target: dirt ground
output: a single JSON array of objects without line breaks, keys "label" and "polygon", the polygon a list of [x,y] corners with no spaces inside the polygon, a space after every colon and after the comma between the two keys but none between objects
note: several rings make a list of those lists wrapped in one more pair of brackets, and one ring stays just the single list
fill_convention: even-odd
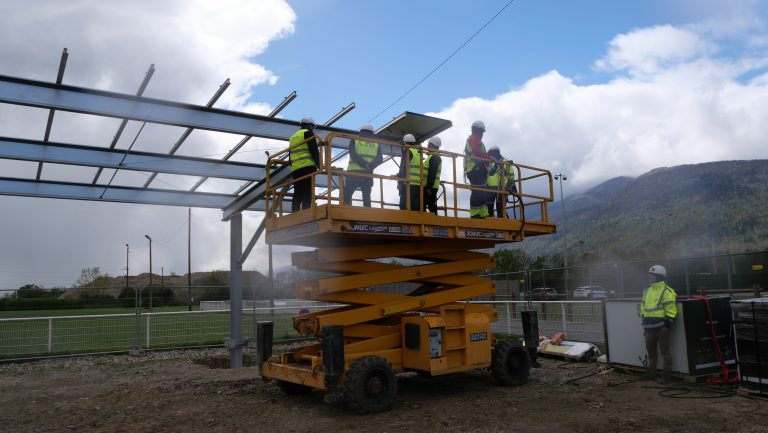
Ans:
[{"label": "dirt ground", "polygon": [[541,359],[542,368],[533,370],[528,385],[508,388],[494,385],[489,376],[481,372],[440,378],[402,377],[398,380],[398,397],[391,411],[370,415],[356,415],[343,406],[323,403],[321,392],[300,396],[285,396],[274,385],[258,379],[256,367],[237,369],[211,368],[207,365],[226,364],[227,351],[220,349],[150,353],[136,358],[128,355],[83,357],[0,365],[0,432],[431,432],[765,432],[768,400],[743,397],[730,392],[711,392],[709,386],[675,383],[673,391],[648,382],[637,382],[633,376],[611,371],[597,363],[570,363],[555,359]]}]

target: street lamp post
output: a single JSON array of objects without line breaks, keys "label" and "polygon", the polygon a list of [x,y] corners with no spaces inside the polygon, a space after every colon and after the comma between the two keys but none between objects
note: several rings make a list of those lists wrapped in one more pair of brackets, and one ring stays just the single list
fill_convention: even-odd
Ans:
[{"label": "street lamp post", "polygon": [[152,240],[150,236],[146,235],[145,236],[149,241],[149,286],[150,290],[149,309],[151,310],[153,306],[153,301],[152,272]]},{"label": "street lamp post", "polygon": [[561,201],[562,223],[561,223],[563,235],[564,269],[565,267],[565,285],[566,297],[568,293],[568,253],[567,248],[566,225],[566,216],[562,182],[567,180],[567,176],[560,173],[556,175],[555,174],[554,179],[559,181],[559,185],[561,196]]}]

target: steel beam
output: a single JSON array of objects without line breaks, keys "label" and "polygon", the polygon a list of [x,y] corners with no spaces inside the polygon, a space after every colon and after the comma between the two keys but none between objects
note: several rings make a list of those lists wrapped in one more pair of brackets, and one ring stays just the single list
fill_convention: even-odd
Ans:
[{"label": "steel beam", "polygon": [[[297,95],[296,91],[292,91],[279,105],[266,116],[272,118],[275,116],[281,111],[291,102],[295,99]],[[233,148],[224,156],[222,160],[227,161],[253,137],[251,136],[246,136]],[[189,191],[194,191],[202,185],[208,178],[203,176]],[[234,193],[239,194],[250,183],[247,183]]]},{"label": "steel beam", "polygon": [[210,177],[253,181],[262,180],[266,174],[264,165],[239,162],[228,162],[202,158],[178,156],[136,151],[128,153],[122,150],[48,142],[0,137],[0,158],[53,163],[139,171],[151,171],[163,173],[197,176],[203,174]]},{"label": "steel beam", "polygon": [[[154,73],[155,69],[153,64],[151,64],[142,81],[136,93],[136,96],[142,96],[148,85],[150,80]],[[125,118],[123,118],[110,144],[109,148],[111,149],[115,148],[127,124],[128,120]],[[96,184],[100,175],[102,172],[103,168],[99,167],[92,181],[92,184]]]},{"label": "steel beam", "polygon": [[[68,53],[67,48],[64,48],[61,56],[60,63],[57,75],[56,83],[61,84],[63,80],[63,77],[67,62],[68,58]],[[52,126],[54,118],[55,110],[51,109],[48,116],[46,127],[43,140],[47,142],[49,139]],[[41,161],[38,165],[36,177],[39,180],[41,176],[43,165]]]},{"label": "steel beam", "polygon": [[[118,118],[236,134],[287,141],[299,127],[299,122],[246,113],[225,110],[117,93],[12,77],[0,75],[0,102],[21,105]],[[322,137],[331,132],[352,134],[356,131],[318,125],[315,132]]]},{"label": "steel beam", "polygon": [[[206,105],[206,107],[211,108],[229,86],[231,81],[227,78],[222,84]],[[174,155],[175,153],[194,130],[191,128],[187,128],[176,142],[172,147],[168,153],[168,155]],[[153,172],[143,186],[145,188],[149,187],[149,186],[158,174],[157,172]]]},{"label": "steel beam", "polygon": [[350,104],[343,108],[336,114],[333,116],[322,125],[326,126],[331,126],[340,119],[351,111],[356,107],[355,102],[351,102]]},{"label": "steel beam", "polygon": [[[0,177],[0,195],[81,200],[111,202],[192,207],[221,209],[236,196],[229,194],[224,194],[155,189],[149,189],[121,186],[111,186],[105,191],[106,185],[93,185],[89,183],[56,182],[50,181],[37,181],[33,179],[6,178]],[[251,206],[246,210],[255,211],[265,211],[264,201]]]}]

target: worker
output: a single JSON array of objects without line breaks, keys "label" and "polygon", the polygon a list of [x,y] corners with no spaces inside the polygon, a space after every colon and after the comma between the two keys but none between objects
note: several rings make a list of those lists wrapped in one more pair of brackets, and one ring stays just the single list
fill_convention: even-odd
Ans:
[{"label": "worker", "polygon": [[[373,141],[349,139],[349,160],[347,171],[352,172],[371,175],[374,169],[383,162],[383,158],[381,149],[378,143]],[[362,193],[364,207],[371,207],[371,192],[373,184],[373,178],[359,175],[345,175],[344,194],[344,204],[351,205],[354,192],[359,188]],[[373,136],[373,128],[371,124],[367,123],[360,127],[360,136],[367,138]]]},{"label": "worker", "polygon": [[[399,206],[401,210],[409,210],[420,211],[421,207],[420,192],[422,183],[421,179],[422,161],[420,152],[414,136],[411,134],[405,134],[402,141],[405,146],[403,147],[398,178],[398,188],[400,196],[400,201]],[[407,199],[410,194],[410,201]]]},{"label": "worker", "polygon": [[433,137],[428,140],[428,149],[429,153],[427,157],[424,165],[427,172],[427,178],[424,190],[425,202],[425,206],[428,211],[437,214],[437,197],[439,189],[442,166],[441,157],[436,153],[440,148],[442,140],[438,137]]},{"label": "worker", "polygon": [[305,209],[311,208],[312,202],[312,173],[316,172],[319,166],[319,152],[317,142],[317,138],[313,130],[316,125],[313,117],[307,116],[300,121],[300,129],[290,137],[289,141],[290,145],[289,158],[291,169],[293,179],[294,179],[292,203],[291,210],[295,212]]},{"label": "worker", "polygon": [[488,150],[488,155],[490,159],[488,167],[487,188],[496,190],[496,192],[488,193],[488,200],[487,204],[488,212],[489,217],[494,215],[494,207],[496,207],[496,216],[500,218],[504,217],[504,212],[506,208],[505,203],[505,196],[501,192],[500,185],[507,183],[501,181],[506,179],[505,173],[506,167],[506,163],[500,153],[500,149],[495,145]]},{"label": "worker", "polygon": [[[482,138],[485,131],[485,126],[483,122],[478,120],[472,123],[471,128],[471,135],[467,138],[465,147],[464,172],[472,187],[479,188],[487,188],[488,160],[488,156]],[[485,218],[488,214],[487,200],[488,192],[484,191],[472,189],[470,196],[470,216],[473,218]]]},{"label": "worker", "polygon": [[[648,272],[650,285],[643,293],[640,308],[646,348],[648,355],[648,361],[647,372],[640,378],[644,380],[656,380],[660,383],[667,383],[670,379],[672,364],[672,359],[670,349],[670,339],[671,329],[677,315],[676,298],[676,292],[666,284],[667,271],[662,265],[653,265]],[[663,360],[663,374],[662,378],[657,378],[658,349],[660,350]]]}]

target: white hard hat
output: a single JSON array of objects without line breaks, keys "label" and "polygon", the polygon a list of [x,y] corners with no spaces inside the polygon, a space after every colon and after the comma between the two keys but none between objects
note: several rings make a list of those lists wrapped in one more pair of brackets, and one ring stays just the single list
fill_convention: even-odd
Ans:
[{"label": "white hard hat", "polygon": [[360,131],[368,131],[372,132],[374,131],[373,126],[369,123],[365,123],[360,127]]},{"label": "white hard hat", "polygon": [[665,278],[666,278],[667,274],[666,270],[663,266],[659,265],[654,265],[649,269],[648,273],[659,275]]},{"label": "white hard hat", "polygon": [[500,152],[500,150],[498,146],[493,146],[488,149],[488,151],[489,153],[494,151],[499,152]]},{"label": "white hard hat", "polygon": [[481,130],[484,131],[486,130],[485,126],[483,122],[479,120],[476,121],[471,124],[472,128],[476,128]]},{"label": "white hard hat", "polygon": [[428,140],[428,144],[433,146],[434,147],[439,149],[441,145],[441,140],[440,138],[435,136],[436,137],[433,137]]},{"label": "white hard hat", "polygon": [[310,116],[306,116],[302,118],[300,122],[302,124],[308,124],[314,126],[316,126],[315,120]]},{"label": "white hard hat", "polygon": [[415,143],[416,141],[414,135],[410,134],[406,134],[403,138],[403,142],[406,143]]}]

